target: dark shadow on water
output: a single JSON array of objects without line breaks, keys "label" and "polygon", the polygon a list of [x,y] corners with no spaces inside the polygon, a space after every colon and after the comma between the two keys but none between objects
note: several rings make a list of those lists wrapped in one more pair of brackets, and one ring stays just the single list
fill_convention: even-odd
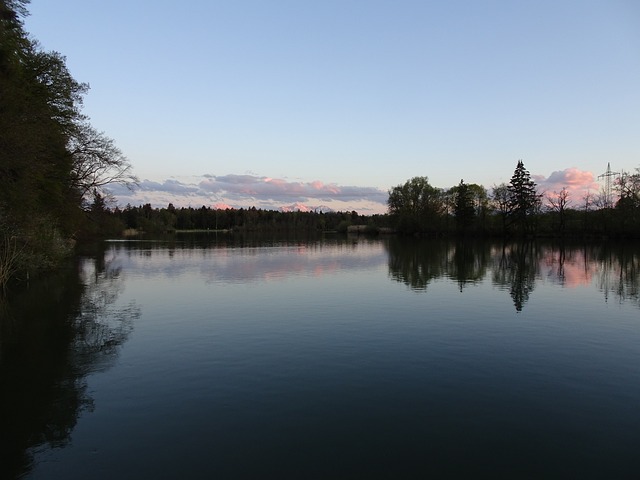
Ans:
[{"label": "dark shadow on water", "polygon": [[61,448],[66,445],[81,413],[93,410],[93,401],[87,390],[86,376],[90,373],[107,369],[113,364],[120,346],[125,342],[133,327],[133,322],[141,313],[135,304],[118,307],[114,306],[121,289],[120,270],[105,259],[104,251],[99,251],[90,258],[77,259],[60,271],[16,293],[0,306],[0,428],[2,433],[0,478],[17,478],[27,473],[31,467],[34,452],[43,447]]}]

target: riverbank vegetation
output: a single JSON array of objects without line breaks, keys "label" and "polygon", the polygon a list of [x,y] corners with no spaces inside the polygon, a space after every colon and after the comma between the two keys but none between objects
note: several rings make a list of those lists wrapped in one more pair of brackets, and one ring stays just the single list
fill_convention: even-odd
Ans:
[{"label": "riverbank vegetation", "polygon": [[110,138],[95,129],[82,111],[83,96],[88,92],[88,85],[75,80],[67,69],[64,57],[58,53],[45,51],[23,29],[23,20],[27,13],[28,0],[0,0],[0,239],[0,286],[2,290],[11,278],[23,278],[54,267],[72,251],[74,243],[91,230],[91,219],[87,212],[92,199],[105,186],[114,182],[128,184],[136,183],[129,164]]}]

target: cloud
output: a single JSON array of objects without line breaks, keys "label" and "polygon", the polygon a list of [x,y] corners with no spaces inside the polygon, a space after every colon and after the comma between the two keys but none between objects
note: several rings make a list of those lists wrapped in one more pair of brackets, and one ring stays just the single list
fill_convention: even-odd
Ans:
[{"label": "cloud", "polygon": [[144,180],[140,183],[139,188],[144,191],[157,191],[186,195],[198,192],[198,187],[194,185],[190,185],[182,183],[174,179],[169,179],[161,183],[148,180]]},{"label": "cloud", "polygon": [[539,192],[544,192],[548,194],[553,194],[553,192],[558,192],[565,188],[569,191],[570,195],[576,200],[584,196],[587,192],[596,193],[602,188],[597,182],[592,172],[580,170],[574,167],[558,171],[554,171],[547,177],[540,175],[531,176],[537,184]]},{"label": "cloud", "polygon": [[310,182],[292,182],[282,179],[277,179],[269,177],[260,177],[252,175],[226,175],[224,176],[209,176],[202,180],[199,185],[201,189],[207,192],[224,195],[228,198],[235,199],[251,197],[262,200],[267,200],[275,202],[289,202],[293,201],[304,202],[311,200],[321,200],[354,201],[363,200],[385,204],[387,199],[387,192],[373,187],[340,186],[336,184],[326,184],[318,180]]},{"label": "cloud", "polygon": [[121,205],[129,203],[135,205],[149,203],[156,207],[162,207],[172,202],[175,206],[191,206],[198,207],[203,205],[224,208],[246,208],[254,206],[258,208],[278,210],[301,209],[329,211],[348,211],[355,210],[365,214],[381,213],[386,212],[387,192],[374,187],[343,186],[318,180],[307,182],[294,181],[251,174],[240,174],[216,175],[207,174],[195,177],[174,178],[157,181],[145,179],[134,192],[116,185],[111,191]]}]

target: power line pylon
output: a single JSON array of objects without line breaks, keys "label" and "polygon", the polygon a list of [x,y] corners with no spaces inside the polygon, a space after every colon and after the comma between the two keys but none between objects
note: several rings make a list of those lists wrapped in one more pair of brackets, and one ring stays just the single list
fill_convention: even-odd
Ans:
[{"label": "power line pylon", "polygon": [[610,162],[608,162],[607,169],[605,173],[598,176],[598,179],[604,178],[605,182],[604,191],[604,207],[609,209],[612,205],[611,196],[611,178],[620,174],[617,172],[612,172],[610,166]]}]

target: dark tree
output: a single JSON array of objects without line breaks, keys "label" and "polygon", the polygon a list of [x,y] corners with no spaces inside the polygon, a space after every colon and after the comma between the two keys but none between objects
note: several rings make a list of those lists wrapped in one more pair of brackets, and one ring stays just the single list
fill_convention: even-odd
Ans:
[{"label": "dark tree", "polygon": [[507,229],[507,224],[510,208],[510,192],[508,186],[504,183],[498,185],[494,185],[492,192],[492,205],[494,210],[498,212],[501,220],[502,234],[505,234]]},{"label": "dark tree", "polygon": [[640,230],[640,167],[635,174],[624,172],[616,179],[615,186],[619,198],[616,204],[616,211],[619,218],[619,228],[624,232],[628,233],[633,232],[637,234]]},{"label": "dark tree", "polygon": [[113,182],[129,184],[135,181],[128,163],[110,139],[95,131],[81,112],[83,96],[88,90],[88,86],[75,80],[68,70],[64,56],[56,52],[45,52],[24,30],[22,20],[27,13],[27,0],[0,0],[0,244],[5,245],[8,240],[21,254],[12,261],[11,270],[32,274],[44,269],[55,267],[71,250],[72,239],[95,226],[88,216],[93,191]]},{"label": "dark tree", "polygon": [[566,211],[571,201],[569,198],[570,194],[566,187],[563,187],[561,191],[559,192],[554,191],[553,194],[547,194],[547,206],[550,211],[558,214],[558,225],[560,234],[564,234],[565,230],[566,216]]},{"label": "dark tree", "polygon": [[456,225],[459,231],[464,231],[470,228],[474,222],[476,211],[474,203],[473,193],[469,185],[465,183],[462,179],[458,186],[452,189],[454,197],[454,214],[456,221]]},{"label": "dark tree", "polygon": [[508,205],[509,215],[514,226],[518,232],[522,234],[532,230],[532,217],[538,212],[541,202],[541,196],[537,192],[535,183],[531,178],[531,176],[524,166],[522,160],[519,160],[513,175],[507,188],[509,193]]},{"label": "dark tree", "polygon": [[138,183],[138,179],[131,173],[131,165],[123,154],[115,145],[114,141],[95,129],[83,120],[72,127],[67,147],[72,159],[71,178],[71,188],[75,189],[84,200],[93,190],[100,190],[111,184],[121,184],[130,187]]},{"label": "dark tree", "polygon": [[445,207],[441,190],[430,185],[427,177],[414,177],[402,185],[398,185],[389,191],[388,206],[389,212],[396,220],[398,229],[408,233],[420,231],[425,232],[438,230]]}]

